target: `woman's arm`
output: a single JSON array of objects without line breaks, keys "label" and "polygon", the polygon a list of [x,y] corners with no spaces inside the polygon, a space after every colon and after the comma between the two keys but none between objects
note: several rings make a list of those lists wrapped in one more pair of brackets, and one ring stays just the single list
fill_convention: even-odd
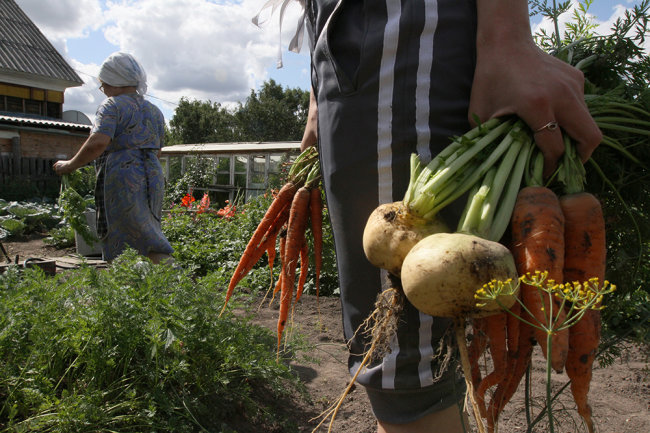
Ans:
[{"label": "woman's arm", "polygon": [[477,0],[478,23],[477,32],[477,62],[470,104],[470,122],[475,114],[483,121],[493,117],[516,113],[534,130],[539,130],[535,135],[536,142],[544,155],[546,176],[553,172],[560,157],[564,152],[561,130],[539,129],[553,120],[577,142],[577,150],[583,161],[587,160],[602,138],[602,134],[590,114],[584,101],[584,77],[581,71],[542,51],[534,42],[531,32],[527,0]]},{"label": "woman's arm", "polygon": [[313,89],[311,89],[310,94],[310,100],[307,121],[300,148],[302,152],[303,151],[310,146],[316,145],[317,141],[318,113],[317,103],[314,94]]},{"label": "woman's arm", "polygon": [[60,175],[67,174],[79,168],[84,166],[94,160],[102,154],[110,142],[112,137],[102,133],[92,133],[73,158],[69,160],[59,160],[52,166],[55,172]]}]

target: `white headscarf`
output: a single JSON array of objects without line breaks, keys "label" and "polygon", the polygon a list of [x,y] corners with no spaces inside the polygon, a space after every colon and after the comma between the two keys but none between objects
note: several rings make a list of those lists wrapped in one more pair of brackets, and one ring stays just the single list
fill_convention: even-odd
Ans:
[{"label": "white headscarf", "polygon": [[135,86],[138,94],[144,95],[147,91],[146,74],[139,62],[131,54],[120,52],[115,52],[106,59],[101,66],[98,76],[99,80],[102,82],[115,87],[120,87]]}]

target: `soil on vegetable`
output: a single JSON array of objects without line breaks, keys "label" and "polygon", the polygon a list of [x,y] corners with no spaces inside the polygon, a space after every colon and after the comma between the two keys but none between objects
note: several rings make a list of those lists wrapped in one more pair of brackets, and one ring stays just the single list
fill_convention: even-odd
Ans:
[{"label": "soil on vegetable", "polygon": [[[296,396],[294,407],[288,410],[301,432],[311,432],[320,421],[319,415],[335,403],[350,381],[347,369],[347,350],[342,336],[340,303],[338,298],[328,298],[303,295],[294,312],[292,322],[284,332],[291,332],[306,343],[310,349],[307,353],[300,353],[291,365],[308,391],[309,398]],[[641,347],[625,347],[622,355],[613,365],[606,367],[596,366],[589,396],[598,433],[641,433],[650,432],[650,372],[649,355]],[[344,433],[376,433],[375,421],[362,386],[355,386],[344,401],[334,422],[332,431]],[[58,249],[44,244],[38,235],[27,238],[1,241],[12,261],[17,255],[22,262],[25,258],[52,258],[68,256],[75,253],[75,248]],[[555,407],[556,433],[587,432],[576,411],[569,390],[565,389]],[[499,432],[504,433],[526,432],[526,417],[522,382],[516,394],[506,408],[500,419]],[[535,417],[541,411],[540,393],[544,392],[544,362],[540,349],[536,348],[533,363],[530,386],[536,396],[532,410]],[[277,302],[271,307],[266,303],[254,312],[253,320],[275,332],[278,311]],[[552,374],[553,388],[559,388],[567,382],[566,374]],[[542,421],[533,432],[547,432],[546,424]],[[318,431],[327,432],[327,422]],[[1,262],[6,262],[6,257],[0,257]]]}]

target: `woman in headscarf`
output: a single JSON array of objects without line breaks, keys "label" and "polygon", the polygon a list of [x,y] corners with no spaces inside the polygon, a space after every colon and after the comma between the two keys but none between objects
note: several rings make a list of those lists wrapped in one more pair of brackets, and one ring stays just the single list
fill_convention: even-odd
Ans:
[{"label": "woman in headscarf", "polygon": [[156,263],[169,259],[173,249],[162,232],[160,223],[164,188],[163,173],[159,158],[164,136],[164,119],[160,109],[143,98],[147,88],[145,71],[132,55],[118,52],[110,55],[101,66],[99,74],[100,89],[107,97],[97,109],[95,120],[90,136],[72,159],[57,161],[52,168],[59,175],[67,174],[95,160],[96,175],[95,198],[97,214],[97,231],[102,244],[103,259],[112,261],[129,246]]}]

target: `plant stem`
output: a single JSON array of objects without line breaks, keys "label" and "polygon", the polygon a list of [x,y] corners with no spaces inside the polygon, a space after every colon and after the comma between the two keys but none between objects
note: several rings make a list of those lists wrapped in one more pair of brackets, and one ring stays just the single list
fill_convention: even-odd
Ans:
[{"label": "plant stem", "polygon": [[554,433],[554,428],[552,410],[552,400],[551,377],[552,368],[551,365],[551,360],[552,332],[548,330],[547,335],[547,349],[546,372],[546,389],[547,411],[549,426],[549,432]]},{"label": "plant stem", "polygon": [[[469,140],[466,135],[457,140],[453,145],[455,151],[450,153],[444,151],[424,168],[416,179],[410,179],[415,184],[408,189],[409,193],[404,199],[404,204],[413,214],[426,218],[433,218],[440,209],[463,194],[473,186],[498,159],[508,147],[508,143],[501,142],[497,147],[479,167],[475,169],[475,157],[482,151],[498,139],[511,128],[513,121],[509,120],[499,123],[486,134],[476,141]],[[446,190],[447,185],[455,183],[459,177],[464,180],[454,189],[452,196],[440,198],[440,193]],[[476,131],[472,129],[472,137],[476,135]],[[484,127],[490,126],[498,122],[492,122]]]}]

